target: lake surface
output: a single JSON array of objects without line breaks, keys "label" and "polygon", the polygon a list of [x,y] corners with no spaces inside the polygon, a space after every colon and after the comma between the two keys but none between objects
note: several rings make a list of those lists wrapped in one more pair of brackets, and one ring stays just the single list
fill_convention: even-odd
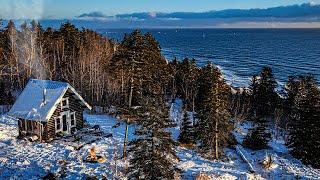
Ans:
[{"label": "lake surface", "polygon": [[[151,32],[160,43],[164,55],[169,61],[175,57],[182,59],[186,57],[195,58],[197,63],[201,66],[210,61],[221,68],[228,82],[235,86],[247,86],[250,82],[250,77],[255,74],[259,73],[263,66],[268,66],[272,68],[279,85],[283,85],[287,80],[289,75],[295,75],[311,73],[320,81],[320,29],[144,29],[143,32]],[[120,41],[125,34],[133,31],[129,29],[99,29],[98,32],[106,36]]]}]

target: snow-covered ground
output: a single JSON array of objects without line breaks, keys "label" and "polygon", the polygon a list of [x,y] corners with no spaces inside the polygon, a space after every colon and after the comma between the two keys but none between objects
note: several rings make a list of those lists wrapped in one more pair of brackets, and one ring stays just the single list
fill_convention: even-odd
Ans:
[{"label": "snow-covered ground", "polygon": [[[253,165],[258,173],[263,177],[267,179],[320,179],[320,169],[315,169],[311,167],[304,165],[298,160],[293,157],[289,154],[289,151],[285,145],[284,139],[280,137],[278,139],[272,138],[269,143],[269,148],[264,150],[255,151],[245,148],[243,148],[249,160]],[[243,138],[247,134],[248,130],[253,125],[249,122],[245,122],[236,126],[236,130],[235,128],[234,134],[238,142],[242,142]],[[269,170],[263,169],[259,163],[265,156],[269,155],[272,157],[273,163]]]},{"label": "snow-covered ground", "polygon": [[[112,133],[114,137],[105,138],[85,146],[79,150],[75,150],[62,142],[57,141],[50,143],[32,143],[16,139],[17,133],[17,121],[4,116],[0,118],[0,179],[39,179],[44,176],[49,172],[59,174],[66,174],[65,179],[83,179],[89,176],[94,176],[100,179],[103,177],[109,179],[115,176],[121,179],[126,179],[123,170],[128,164],[121,159],[125,127],[123,123],[117,128],[112,128],[119,120],[107,115],[87,115],[84,116],[88,122],[93,125],[100,125],[101,129],[108,133]],[[299,161],[290,156],[282,140],[275,140],[270,142],[270,149],[259,151],[252,151],[242,147],[243,152],[247,158],[253,165],[256,173],[249,172],[248,164],[244,162],[235,149],[226,149],[224,161],[214,161],[208,160],[202,157],[194,151],[181,147],[177,147],[176,152],[181,161],[176,164],[182,171],[182,179],[193,179],[200,173],[206,174],[213,179],[316,179],[320,179],[320,171],[304,165]],[[83,161],[87,156],[89,150],[94,146],[98,154],[105,156],[108,160],[104,163],[98,164],[87,163]],[[179,124],[183,113],[181,109],[182,102],[178,100],[171,106],[171,117]],[[264,158],[266,154],[270,154],[274,160],[274,164],[267,170],[262,168],[258,161]],[[247,129],[251,126],[248,122],[237,127],[235,133],[237,139],[241,142],[243,136],[247,133]],[[179,134],[179,126],[171,130],[175,139]],[[129,140],[133,138],[134,125],[129,128]]]},{"label": "snow-covered ground", "polygon": [[[122,149],[124,126],[122,125],[116,129],[111,128],[118,122],[115,118],[109,116],[99,115],[86,115],[87,121],[92,124],[100,124],[103,131],[107,132],[114,133],[114,137],[101,139],[92,144],[86,145],[78,151],[69,146],[62,143],[63,142],[41,143],[32,143],[15,139],[18,133],[17,128],[17,124],[14,120],[4,116],[0,118],[0,179],[39,179],[46,175],[48,172],[60,174],[65,170],[66,175],[65,179],[82,179],[91,176],[95,176],[100,179],[103,177],[110,178],[114,176],[117,168],[118,177],[123,177],[121,171],[126,164],[120,159],[122,151]],[[105,156],[107,159],[106,163],[98,164],[87,163],[83,161],[87,156],[89,151],[93,146],[96,148],[97,154]]]}]

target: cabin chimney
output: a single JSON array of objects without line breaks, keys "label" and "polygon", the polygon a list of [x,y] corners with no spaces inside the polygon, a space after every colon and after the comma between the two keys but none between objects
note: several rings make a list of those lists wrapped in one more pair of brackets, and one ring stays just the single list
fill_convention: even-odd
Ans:
[{"label": "cabin chimney", "polygon": [[43,91],[43,105],[47,104],[46,103],[46,88],[44,88]]}]

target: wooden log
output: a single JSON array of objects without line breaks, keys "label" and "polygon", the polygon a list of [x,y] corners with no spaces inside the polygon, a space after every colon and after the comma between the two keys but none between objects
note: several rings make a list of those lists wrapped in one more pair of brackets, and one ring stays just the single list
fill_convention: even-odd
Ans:
[{"label": "wooden log", "polygon": [[246,157],[243,152],[243,149],[241,145],[236,145],[236,150],[237,152],[241,157],[244,161],[245,162],[247,163],[250,170],[250,172],[254,173],[256,172],[251,163]]}]

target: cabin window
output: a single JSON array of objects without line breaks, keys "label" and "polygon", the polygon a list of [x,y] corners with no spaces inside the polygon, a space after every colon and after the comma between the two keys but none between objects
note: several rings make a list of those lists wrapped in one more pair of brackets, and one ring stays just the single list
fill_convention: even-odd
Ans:
[{"label": "cabin window", "polygon": [[27,121],[27,131],[32,132],[32,122],[31,121]]},{"label": "cabin window", "polygon": [[69,108],[69,99],[67,98],[63,98],[61,101],[61,109],[68,108]]},{"label": "cabin window", "polygon": [[18,126],[21,130],[22,127],[22,123],[21,120],[18,120]]},{"label": "cabin window", "polygon": [[70,113],[70,118],[71,124],[70,122],[71,126],[71,127],[75,127],[76,125],[76,121],[75,112],[71,112],[73,113]]},{"label": "cabin window", "polygon": [[62,118],[59,117],[55,118],[56,126],[56,132],[60,132],[61,130],[61,119]]}]

